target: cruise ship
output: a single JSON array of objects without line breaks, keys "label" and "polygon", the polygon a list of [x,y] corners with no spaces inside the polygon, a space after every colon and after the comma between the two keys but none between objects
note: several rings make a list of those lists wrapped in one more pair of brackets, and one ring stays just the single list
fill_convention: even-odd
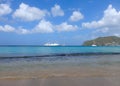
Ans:
[{"label": "cruise ship", "polygon": [[60,46],[60,44],[56,43],[45,43],[44,46]]},{"label": "cruise ship", "polygon": [[93,47],[96,46],[98,45],[92,44]]}]

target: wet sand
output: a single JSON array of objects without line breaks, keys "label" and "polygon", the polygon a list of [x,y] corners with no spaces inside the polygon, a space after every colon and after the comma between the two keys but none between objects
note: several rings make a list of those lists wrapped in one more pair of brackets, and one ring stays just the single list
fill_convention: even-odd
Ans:
[{"label": "wet sand", "polygon": [[55,78],[51,78],[37,79],[28,79],[12,80],[7,80],[9,79],[5,80],[0,80],[0,86],[120,86],[120,77],[89,77],[85,78],[87,77],[81,78],[76,77],[78,78],[73,77],[75,78],[61,77],[53,77]]},{"label": "wet sand", "polygon": [[109,68],[107,67],[99,68],[91,67],[93,68],[85,67],[81,68],[77,68],[73,67],[75,68],[65,68],[61,69],[57,68],[53,70],[54,69],[34,71],[20,72],[3,72],[5,73],[0,72],[0,86],[120,86],[120,70],[117,66],[116,68],[114,67]]}]

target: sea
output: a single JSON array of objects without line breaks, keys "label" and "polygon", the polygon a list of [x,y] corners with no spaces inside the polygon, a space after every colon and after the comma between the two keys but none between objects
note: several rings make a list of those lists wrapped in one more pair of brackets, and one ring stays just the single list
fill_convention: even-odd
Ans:
[{"label": "sea", "polygon": [[0,46],[0,73],[4,73],[12,71],[21,71],[19,72],[25,71],[30,72],[28,71],[37,70],[45,70],[54,68],[58,68],[83,67],[85,66],[90,67],[102,67],[109,66],[107,67],[114,66],[119,68],[120,66],[120,46],[83,46]]}]

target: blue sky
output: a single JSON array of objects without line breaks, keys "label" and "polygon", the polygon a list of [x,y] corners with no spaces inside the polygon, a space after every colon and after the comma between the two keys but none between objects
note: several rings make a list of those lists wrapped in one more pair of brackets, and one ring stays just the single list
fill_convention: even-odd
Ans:
[{"label": "blue sky", "polygon": [[48,42],[51,43],[57,43],[67,45],[78,45],[82,44],[85,40],[89,40],[100,36],[106,36],[113,35],[120,36],[120,23],[119,25],[120,19],[120,0],[0,0],[0,45],[42,45]]}]

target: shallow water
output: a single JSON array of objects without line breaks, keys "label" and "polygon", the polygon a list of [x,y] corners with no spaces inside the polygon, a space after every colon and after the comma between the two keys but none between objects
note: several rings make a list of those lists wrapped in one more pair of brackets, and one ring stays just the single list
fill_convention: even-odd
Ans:
[{"label": "shallow water", "polygon": [[68,53],[66,54],[73,53],[120,53],[120,46],[113,47],[115,46],[107,47],[94,47],[88,46],[90,47],[80,46],[58,46],[52,47],[36,46],[1,46],[0,49],[0,57],[11,56],[37,56],[44,55],[59,54],[64,54]]},{"label": "shallow water", "polygon": [[[39,47],[35,46],[37,47],[25,47],[16,46],[12,47],[0,47],[0,76],[11,76],[15,74],[18,75],[30,74],[32,73],[33,75],[37,72],[45,73],[41,71],[47,71],[47,73],[57,71],[60,73],[61,73],[61,71],[67,70],[67,72],[71,71],[72,70],[74,72],[78,71],[80,72],[83,68],[83,72],[85,68],[85,72],[89,71],[93,70],[96,74],[96,69],[99,73],[99,70],[102,70],[104,73],[104,70],[109,73],[109,69],[111,71],[120,72],[120,47],[84,47],[80,46],[76,47]],[[87,71],[86,70],[87,68]]]}]

